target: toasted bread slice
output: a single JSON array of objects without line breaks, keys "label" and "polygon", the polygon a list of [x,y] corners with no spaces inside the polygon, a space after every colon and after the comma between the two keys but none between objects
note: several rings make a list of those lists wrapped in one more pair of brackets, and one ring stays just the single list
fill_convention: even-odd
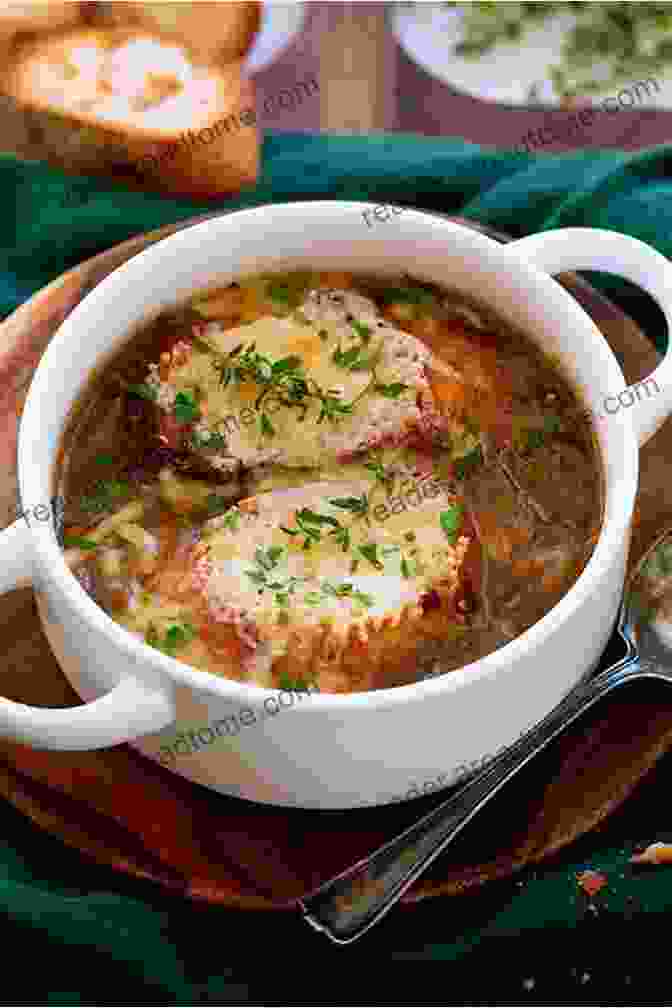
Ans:
[{"label": "toasted bread slice", "polygon": [[[9,135],[18,130],[17,154],[43,158],[67,171],[83,174],[111,174],[128,184],[196,198],[210,198],[237,191],[242,184],[255,182],[258,170],[258,135],[253,104],[253,84],[243,79],[241,61],[215,66],[195,64],[186,48],[169,39],[159,39],[135,28],[112,29],[88,28],[21,42],[18,35],[0,78],[0,90],[11,98]],[[27,125],[22,139],[20,129],[22,121]]]},{"label": "toasted bread slice", "polygon": [[437,645],[464,632],[464,619],[458,607],[462,585],[462,567],[471,539],[460,533],[464,510],[452,488],[431,477],[415,481],[416,499],[409,506],[375,508],[370,484],[362,480],[324,481],[289,490],[274,491],[249,500],[209,523],[195,568],[193,584],[202,590],[206,607],[205,638],[218,661],[229,660],[228,676],[275,687],[289,680],[339,693],[390,687],[414,681],[429,653],[435,661]]},{"label": "toasted bread slice", "polygon": [[134,2],[105,4],[102,14],[94,15],[96,24],[103,23],[123,27],[129,24],[135,24],[149,33],[184,44],[186,42],[195,61],[210,64],[222,64],[241,60],[249,50],[259,29],[261,18],[261,2],[213,2],[209,0],[200,0],[196,3]]},{"label": "toasted bread slice", "polygon": [[247,470],[271,462],[283,467],[309,469],[345,463],[374,450],[428,440],[444,420],[435,408],[427,371],[431,354],[419,340],[384,321],[371,300],[351,292],[311,289],[295,314],[284,318],[269,314],[245,325],[226,328],[215,322],[196,328],[193,341],[182,340],[156,364],[151,366],[147,381],[164,416],[165,437],[175,433],[175,416],[189,420],[185,403],[194,402],[189,442],[205,452],[214,466],[228,465],[233,457]]}]

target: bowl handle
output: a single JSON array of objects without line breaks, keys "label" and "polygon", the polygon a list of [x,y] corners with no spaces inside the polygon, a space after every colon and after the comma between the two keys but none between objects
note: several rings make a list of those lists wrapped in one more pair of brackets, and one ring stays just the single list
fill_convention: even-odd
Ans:
[{"label": "bowl handle", "polygon": [[[35,748],[74,751],[100,749],[118,744],[147,733],[156,732],[175,721],[175,704],[171,686],[151,686],[130,674],[103,696],[91,702],[70,708],[35,707],[0,698],[0,736],[14,739]],[[19,520],[0,533],[0,593],[30,585],[33,565],[30,528]]]},{"label": "bowl handle", "polygon": [[[662,361],[647,378],[639,381],[632,388],[637,392],[638,408],[630,413],[636,437],[641,446],[652,437],[672,411],[672,280],[672,265],[662,254],[638,239],[612,231],[588,228],[565,228],[528,236],[505,245],[506,250],[551,274],[572,270],[603,270],[623,277],[636,284],[652,296],[664,313],[668,328],[668,337],[666,351]],[[659,394],[640,399],[638,389],[652,381],[658,388]]]}]

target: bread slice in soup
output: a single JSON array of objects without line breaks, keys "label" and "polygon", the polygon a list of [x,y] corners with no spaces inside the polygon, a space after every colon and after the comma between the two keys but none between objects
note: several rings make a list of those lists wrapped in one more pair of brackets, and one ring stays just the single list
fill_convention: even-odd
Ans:
[{"label": "bread slice in soup", "polygon": [[146,382],[154,392],[166,439],[174,444],[180,433],[192,450],[202,453],[214,469],[230,466],[233,458],[248,470],[270,462],[288,468],[312,468],[349,461],[371,449],[430,441],[446,422],[435,406],[428,370],[432,354],[422,342],[384,319],[371,299],[347,290],[312,289],[295,312],[283,318],[269,313],[248,324],[227,328],[217,321],[195,327],[192,340],[182,340],[151,367]]},{"label": "bread slice in soup", "polygon": [[430,476],[422,482],[407,481],[405,504],[398,508],[385,493],[372,494],[366,481],[317,482],[301,488],[264,493],[210,522],[194,565],[193,583],[202,593],[202,634],[213,653],[230,664],[229,675],[270,686],[291,682],[316,686],[331,693],[367,690],[413,681],[430,645],[443,637],[464,632],[464,617],[457,609],[462,584],[461,571],[470,540],[460,533],[465,509],[451,488]]}]

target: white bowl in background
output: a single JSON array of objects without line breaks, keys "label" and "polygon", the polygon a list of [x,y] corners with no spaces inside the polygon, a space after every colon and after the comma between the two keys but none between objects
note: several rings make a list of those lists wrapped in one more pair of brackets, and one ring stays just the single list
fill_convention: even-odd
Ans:
[{"label": "white bowl in background", "polygon": [[247,75],[251,76],[268,67],[275,62],[294,40],[303,28],[305,17],[305,6],[302,2],[288,3],[265,0],[262,4],[262,12],[260,28],[251,48],[244,61],[244,68]]}]

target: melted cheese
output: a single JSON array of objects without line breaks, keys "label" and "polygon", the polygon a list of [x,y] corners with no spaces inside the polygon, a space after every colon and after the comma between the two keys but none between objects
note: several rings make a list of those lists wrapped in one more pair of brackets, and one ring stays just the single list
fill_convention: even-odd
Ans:
[{"label": "melted cheese", "polygon": [[[170,386],[178,391],[197,392],[204,406],[206,427],[227,437],[227,453],[240,460],[246,468],[268,461],[289,467],[317,467],[335,461],[343,453],[362,451],[385,435],[402,440],[407,430],[419,424],[422,418],[417,401],[419,390],[429,390],[424,368],[430,353],[413,337],[384,324],[373,326],[362,352],[375,363],[375,383],[371,370],[348,370],[333,360],[335,350],[347,351],[361,344],[356,330],[330,318],[326,322],[305,323],[293,318],[264,317],[254,322],[226,330],[213,322],[205,329],[205,339],[217,356],[196,347],[185,364],[171,371]],[[256,407],[265,387],[252,381],[222,383],[212,361],[221,360],[242,344],[274,362],[293,356],[300,358],[311,392],[317,387],[344,404],[354,403],[352,414],[319,420],[322,408],[318,397],[305,397],[306,411],[284,404],[272,390]],[[389,385],[398,382],[408,386],[394,399],[377,392],[373,384]],[[161,408],[172,409],[172,399],[166,395],[158,397]],[[262,411],[274,430],[262,430]]]},{"label": "melted cheese", "polygon": [[[236,532],[223,527],[206,538],[213,567],[207,590],[211,608],[233,605],[245,611],[258,624],[273,625],[284,621],[312,625],[327,616],[344,624],[360,616],[382,616],[416,600],[437,578],[458,568],[457,552],[440,527],[440,513],[456,502],[451,492],[435,484],[432,499],[421,493],[417,504],[408,503],[401,511],[390,503],[396,498],[383,498],[386,513],[377,510],[375,492],[369,503],[374,507],[368,521],[330,503],[334,499],[360,496],[372,488],[365,481],[321,482],[286,491],[276,491],[258,496],[256,515],[246,515]],[[290,536],[280,527],[297,528],[296,511],[303,508],[336,519],[350,531],[350,546],[345,551],[335,539],[328,524],[320,527],[320,539],[305,550],[303,534]],[[299,580],[287,596],[289,612],[279,606],[275,592],[287,590],[262,586],[253,577],[259,570],[259,551],[266,556],[271,548],[277,549],[277,562],[267,573],[267,582],[283,586],[291,577]],[[371,606],[365,606],[354,595],[338,598],[322,590],[325,581],[334,586],[346,584],[371,596]],[[380,569],[358,552],[358,547],[376,545]],[[353,557],[359,558],[353,572]]]}]

